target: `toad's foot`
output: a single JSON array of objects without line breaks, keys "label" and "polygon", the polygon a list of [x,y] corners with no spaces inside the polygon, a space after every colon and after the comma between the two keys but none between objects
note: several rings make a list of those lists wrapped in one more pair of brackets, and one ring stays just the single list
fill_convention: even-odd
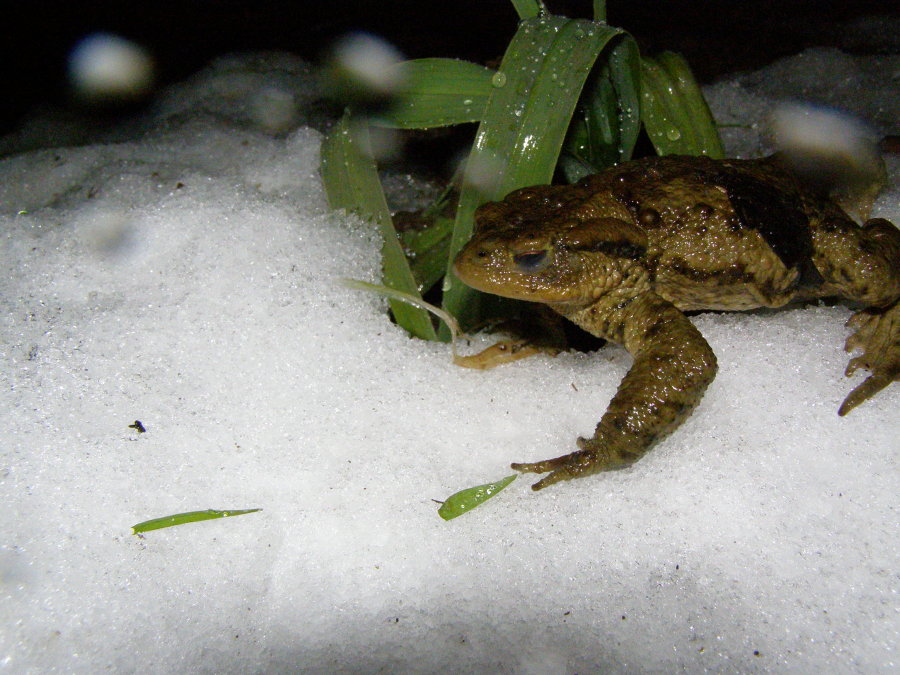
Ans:
[{"label": "toad's foot", "polygon": [[502,340],[480,352],[476,354],[467,356],[454,356],[454,363],[459,366],[469,368],[487,370],[503,364],[509,363],[541,353],[546,353],[554,356],[559,353],[561,349],[537,345],[527,339],[520,340]]},{"label": "toad's foot", "polygon": [[577,442],[580,450],[557,458],[531,463],[514,463],[510,466],[516,471],[538,473],[552,472],[531,487],[536,491],[561,481],[586,476],[598,472],[623,468],[631,464],[640,457],[640,453],[613,450],[596,438],[591,439],[579,438]]},{"label": "toad's foot", "polygon": [[852,351],[858,348],[864,350],[862,354],[851,359],[845,373],[848,377],[861,367],[873,373],[852,391],[844,400],[838,412],[842,416],[900,378],[900,303],[896,303],[886,309],[869,309],[858,312],[852,316],[847,324],[857,331],[847,339],[845,351]]}]

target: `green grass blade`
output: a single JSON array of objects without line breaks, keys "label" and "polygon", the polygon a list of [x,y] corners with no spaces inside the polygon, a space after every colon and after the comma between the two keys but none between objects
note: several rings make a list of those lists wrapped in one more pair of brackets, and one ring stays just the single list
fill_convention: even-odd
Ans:
[{"label": "green grass blade", "polygon": [[724,153],[715,123],[703,95],[686,62],[680,55],[666,51],[655,59],[647,57],[642,59],[641,95],[642,99],[641,116],[646,130],[659,155],[674,154],[705,155],[715,158],[723,157]]},{"label": "green grass blade", "polygon": [[450,331],[452,336],[454,358],[456,355],[455,343],[457,339],[464,336],[455,318],[445,311],[423,300],[420,296],[407,293],[381,285],[373,284],[359,280],[344,278],[341,282],[349,288],[368,291],[412,305],[432,313],[443,321]]},{"label": "green grass blade", "polygon": [[409,129],[431,128],[471,122],[478,122],[482,119],[491,91],[491,81],[494,71],[474,63],[459,60],[440,58],[428,58],[404,62],[395,66],[400,72],[399,78],[403,83],[396,91],[388,108],[378,117],[371,120],[372,125]]},{"label": "green grass blade", "polygon": [[[368,146],[368,131],[364,124],[352,125],[349,111],[330,132],[322,144],[320,169],[329,205],[334,209],[344,209],[376,223],[382,237],[383,281],[386,286],[418,297],[417,286],[394,229],[374,161],[365,151]],[[437,337],[428,312],[392,298],[390,302],[391,310],[398,324],[416,337],[433,340]]]},{"label": "green grass blade", "polygon": [[617,104],[613,118],[618,126],[619,145],[617,162],[630,160],[641,129],[640,104],[641,62],[637,43],[631,35],[624,34],[613,42],[610,48],[608,64],[610,82],[617,99]]},{"label": "green grass blade", "polygon": [[511,0],[512,3],[520,19],[523,20],[537,17],[545,12],[545,8],[541,0]]},{"label": "green grass blade", "polygon": [[401,241],[408,254],[410,267],[418,285],[424,293],[429,289],[444,275],[454,221],[453,217],[436,216],[431,226],[420,232],[409,231],[401,233]]},{"label": "green grass blade", "polygon": [[[595,61],[609,40],[620,34],[622,30],[587,21],[548,16],[522,21],[504,56],[500,69],[493,79],[494,87],[469,158],[450,249],[448,269],[444,285],[444,307],[466,327],[476,324],[481,317],[479,296],[456,278],[450,268],[454,256],[472,235],[474,210],[483,202],[501,198],[515,188],[550,182],[579,95]],[[480,176],[490,176],[487,182]]]},{"label": "green grass blade", "polygon": [[457,517],[478,506],[495,495],[510,484],[518,475],[513,474],[499,481],[466,489],[452,495],[442,503],[438,510],[438,515],[446,521]]},{"label": "green grass blade", "polygon": [[593,17],[594,21],[599,22],[606,22],[606,0],[593,0]]},{"label": "green grass blade", "polygon": [[595,173],[616,163],[630,159],[640,130],[640,58],[636,42],[630,35],[624,34],[615,38],[606,49],[588,82],[566,140],[560,163],[568,182],[575,182],[587,174]]},{"label": "green grass blade", "polygon": [[209,510],[186,512],[149,520],[140,523],[133,526],[133,534],[137,534],[149,531],[200,521],[242,515],[263,510],[257,507],[252,509],[236,510]]},{"label": "green grass blade", "polygon": [[421,229],[408,229],[400,233],[401,243],[416,256],[420,255],[437,246],[452,233],[454,218],[450,216],[436,215],[431,222]]}]

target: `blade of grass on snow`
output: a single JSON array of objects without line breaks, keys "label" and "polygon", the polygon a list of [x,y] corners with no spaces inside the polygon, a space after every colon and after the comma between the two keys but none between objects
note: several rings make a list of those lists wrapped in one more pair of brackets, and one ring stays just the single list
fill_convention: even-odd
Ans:
[{"label": "blade of grass on snow", "polygon": [[481,121],[491,90],[491,81],[494,71],[480,65],[460,60],[440,58],[429,58],[403,62],[393,67],[399,70],[402,83],[396,91],[387,109],[378,117],[371,120],[373,125],[410,129],[421,129]]},{"label": "blade of grass on snow", "polygon": [[513,474],[493,483],[481,485],[463,490],[452,495],[442,503],[438,510],[438,514],[446,521],[457,517],[478,506],[495,495],[506,487],[516,478],[518,474]]},{"label": "blade of grass on snow", "polygon": [[186,512],[158,518],[142,522],[133,526],[133,534],[137,534],[149,531],[200,521],[242,515],[260,511],[263,509],[257,508],[252,509],[236,510],[209,510]]},{"label": "blade of grass on snow", "polygon": [[[366,151],[368,144],[368,132],[365,124],[353,125],[348,111],[322,143],[320,169],[329,204],[334,209],[346,209],[374,222],[378,227],[382,237],[383,280],[385,285],[414,296],[419,296],[416,284],[394,229],[374,161]],[[437,337],[428,313],[422,309],[392,298],[390,302],[391,310],[398,324],[417,337],[433,340]]]},{"label": "blade of grass on snow", "polygon": [[[501,198],[515,188],[550,182],[565,135],[579,95],[598,55],[610,40],[624,31],[585,20],[572,20],[555,15],[522,20],[505,54],[500,68],[493,78],[494,87],[469,157],[452,239],[444,285],[444,307],[468,328],[482,319],[479,296],[454,276],[451,267],[454,256],[472,235],[474,210],[485,201]],[[450,337],[442,326],[441,337]]]},{"label": "blade of grass on snow", "polygon": [[686,61],[680,55],[670,52],[664,52],[654,59],[648,57],[642,58],[641,109],[642,121],[659,155],[674,154],[705,155],[715,158],[723,157],[724,153],[715,123],[704,97]]}]

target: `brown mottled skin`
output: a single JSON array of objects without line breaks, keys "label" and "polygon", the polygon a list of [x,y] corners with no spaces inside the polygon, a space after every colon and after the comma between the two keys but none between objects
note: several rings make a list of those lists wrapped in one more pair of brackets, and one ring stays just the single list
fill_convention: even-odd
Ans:
[{"label": "brown mottled skin", "polygon": [[579,451],[542,462],[512,465],[516,470],[550,474],[534,485],[537,490],[559,481],[629,465],[642,456],[656,440],[675,429],[697,405],[716,372],[716,358],[703,336],[683,314],[684,310],[733,310],[782,306],[790,302],[833,295],[865,306],[849,321],[857,332],[847,340],[847,349],[863,348],[864,354],[851,359],[847,374],[862,366],[873,373],[847,396],[838,413],[842,415],[900,377],[900,230],[884,219],[872,219],[859,227],[836,204],[805,189],[778,156],[760,160],[713,160],[706,158],[671,156],[628,162],[569,186],[540,186],[521,189],[477,209],[475,234],[456,258],[454,271],[464,283],[484,292],[543,303],[595,335],[624,345],[635,360],[590,439],[578,438]]}]

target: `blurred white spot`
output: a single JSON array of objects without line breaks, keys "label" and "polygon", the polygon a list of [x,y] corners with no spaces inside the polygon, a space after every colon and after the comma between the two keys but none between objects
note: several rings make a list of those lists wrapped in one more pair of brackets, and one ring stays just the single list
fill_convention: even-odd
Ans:
[{"label": "blurred white spot", "polygon": [[265,87],[253,102],[252,116],[259,125],[268,131],[274,133],[279,133],[288,131],[296,125],[297,119],[297,105],[292,94],[274,87]]},{"label": "blurred white spot", "polygon": [[379,95],[389,95],[399,86],[402,80],[400,69],[394,68],[403,58],[400,52],[388,42],[367,33],[353,33],[340,39],[334,47],[334,59],[335,65],[341,75],[349,79],[354,84]]},{"label": "blurred white spot", "polygon": [[467,161],[464,179],[466,183],[471,185],[484,195],[490,195],[496,192],[497,187],[504,175],[504,162],[498,158],[478,157],[470,156]]},{"label": "blurred white spot", "polygon": [[379,127],[369,127],[364,120],[355,120],[352,132],[360,150],[367,156],[378,162],[398,158],[401,148],[401,138],[397,130]]},{"label": "blurred white spot", "polygon": [[382,161],[396,159],[401,155],[401,139],[397,130],[388,128],[372,127],[369,129],[370,141],[370,147],[373,158],[377,161]]},{"label": "blurred white spot", "polygon": [[783,104],[772,112],[771,123],[776,144],[802,179],[822,191],[830,194],[846,211],[862,220],[866,219],[875,197],[886,182],[886,170],[877,147],[874,132],[858,119],[846,113],[834,109],[806,104]]},{"label": "blurred white spot", "polygon": [[871,131],[857,119],[840,111],[819,106],[796,104],[783,104],[772,112],[772,127],[778,147],[793,154],[830,155],[841,155],[857,162],[867,162],[872,144],[867,138],[871,135]]},{"label": "blurred white spot", "polygon": [[86,216],[82,231],[84,239],[89,246],[100,255],[106,257],[124,257],[133,251],[135,242],[133,228],[129,218],[125,212],[113,209],[97,209],[89,212]]},{"label": "blurred white spot", "polygon": [[143,48],[125,39],[111,34],[97,33],[84,38],[75,47],[69,56],[69,72],[72,84],[77,94],[87,100],[133,99],[141,97],[149,91],[152,85],[154,68],[152,58]]}]

